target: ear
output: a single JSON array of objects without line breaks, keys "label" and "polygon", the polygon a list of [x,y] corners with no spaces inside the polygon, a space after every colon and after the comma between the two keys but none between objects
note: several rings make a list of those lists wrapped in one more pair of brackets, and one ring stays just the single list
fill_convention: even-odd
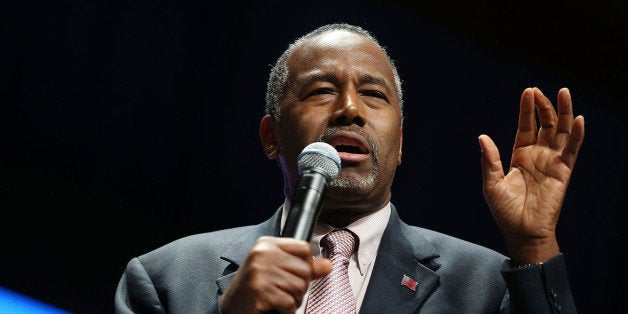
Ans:
[{"label": "ear", "polygon": [[402,162],[402,156],[403,132],[401,132],[400,136],[398,158],[397,162],[400,166]]},{"label": "ear", "polygon": [[267,158],[274,159],[278,156],[279,152],[278,143],[276,139],[276,121],[273,117],[269,115],[265,115],[260,122],[259,133],[262,145]]}]

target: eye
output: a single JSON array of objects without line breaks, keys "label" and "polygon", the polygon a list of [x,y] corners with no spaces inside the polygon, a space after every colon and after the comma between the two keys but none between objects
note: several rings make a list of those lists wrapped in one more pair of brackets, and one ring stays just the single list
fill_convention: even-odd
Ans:
[{"label": "eye", "polygon": [[311,96],[327,94],[333,94],[333,90],[329,88],[318,88],[314,90],[307,95],[308,97]]},{"label": "eye", "polygon": [[385,94],[377,90],[365,90],[367,91],[362,91],[361,94],[365,96],[379,98],[388,101],[388,100]]}]

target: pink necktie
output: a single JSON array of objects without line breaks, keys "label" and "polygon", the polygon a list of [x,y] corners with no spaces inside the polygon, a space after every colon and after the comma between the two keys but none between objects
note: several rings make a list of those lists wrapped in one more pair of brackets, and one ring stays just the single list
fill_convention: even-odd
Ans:
[{"label": "pink necktie", "polygon": [[332,272],[326,276],[315,281],[311,289],[306,309],[306,314],[317,313],[356,313],[356,308],[355,299],[351,287],[348,274],[349,259],[357,247],[357,237],[350,231],[346,229],[336,229],[329,233],[321,240],[321,244],[327,253],[328,258],[332,261]]}]

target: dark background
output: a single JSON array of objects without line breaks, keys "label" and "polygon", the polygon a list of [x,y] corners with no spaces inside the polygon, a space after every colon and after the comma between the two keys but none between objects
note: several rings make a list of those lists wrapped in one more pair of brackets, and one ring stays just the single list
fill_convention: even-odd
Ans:
[{"label": "dark background", "polygon": [[574,298],[582,313],[612,312],[625,304],[627,282],[620,254],[626,247],[626,144],[628,109],[626,67],[627,1],[475,1],[471,3],[451,1],[417,4],[395,1],[318,1],[314,2],[246,1],[36,1],[4,0],[0,7],[0,285],[74,312],[112,313],[114,290],[128,260],[182,236],[265,220],[283,201],[278,167],[265,157],[256,133],[263,110],[266,79],[271,65],[292,39],[324,23],[345,21],[370,29],[395,58],[405,86],[404,160],[393,188],[393,200],[406,222],[446,232],[505,253],[502,238],[482,197],[478,134],[492,135],[507,163],[515,131],[519,97],[524,87],[539,86],[553,101],[560,86],[570,87],[576,113],[585,114],[587,131],[558,226],[559,241],[566,256]]}]

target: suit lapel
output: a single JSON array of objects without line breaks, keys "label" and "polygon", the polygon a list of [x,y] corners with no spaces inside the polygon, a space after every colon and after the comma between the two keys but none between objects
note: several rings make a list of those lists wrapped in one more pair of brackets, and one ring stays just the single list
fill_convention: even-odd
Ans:
[{"label": "suit lapel", "polygon": [[[417,311],[436,288],[440,277],[434,272],[439,266],[433,259],[439,256],[432,244],[424,238],[409,232],[407,225],[401,221],[393,205],[388,225],[383,235],[368,287],[361,308],[360,313],[411,313]],[[401,283],[405,277],[407,285]]]},{"label": "suit lapel", "polygon": [[[417,311],[437,287],[440,277],[435,272],[440,266],[433,260],[439,256],[431,243],[424,238],[408,230],[409,226],[401,221],[394,206],[391,205],[391,216],[382,238],[377,256],[360,312],[365,313],[409,313]],[[226,251],[220,258],[228,262],[223,272],[223,276],[215,280],[219,288],[218,295],[223,294],[234,276],[236,271],[245,258],[255,241],[260,237],[266,235],[279,236],[280,224],[282,208],[280,207],[272,218],[254,228],[252,232],[247,232]],[[415,291],[402,283],[404,275],[416,282]]]},{"label": "suit lapel", "polygon": [[228,262],[229,262],[223,272],[223,276],[217,279],[216,282],[219,288],[218,293],[222,295],[235,275],[235,272],[244,260],[249,251],[257,239],[262,236],[279,236],[282,207],[282,205],[270,219],[254,227],[252,231],[245,233],[236,241],[229,248],[220,258]]}]

